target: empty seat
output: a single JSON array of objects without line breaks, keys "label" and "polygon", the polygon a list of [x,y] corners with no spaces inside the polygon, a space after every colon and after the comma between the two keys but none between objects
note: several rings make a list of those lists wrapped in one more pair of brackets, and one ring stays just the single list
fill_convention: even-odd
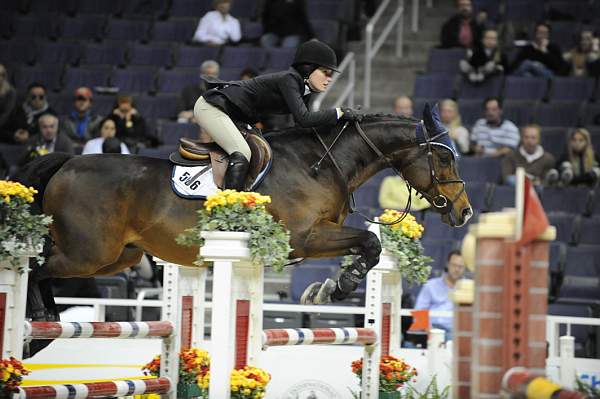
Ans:
[{"label": "empty seat", "polygon": [[546,96],[548,88],[548,81],[547,79],[532,77],[527,77],[507,76],[504,85],[503,97],[506,99],[525,100],[540,100]]},{"label": "empty seat", "polygon": [[63,19],[61,26],[61,30],[60,34],[62,38],[68,39],[87,40],[93,40],[101,37],[106,21],[106,17],[102,15],[91,14],[87,15],[81,14],[76,17]]},{"label": "empty seat", "polygon": [[221,57],[221,65],[225,68],[239,68],[252,67],[256,69],[260,69],[265,65],[266,57],[266,52],[264,49],[255,47],[225,47]]},{"label": "empty seat", "polygon": [[261,23],[256,21],[242,20],[241,23],[241,30],[242,40],[247,41],[256,41],[262,36],[263,32],[263,28]]},{"label": "empty seat", "polygon": [[[29,13],[36,15],[41,14],[56,13],[54,14],[63,13],[73,13],[73,5],[71,0],[46,0],[44,1],[31,1],[29,5]],[[14,3],[18,3],[16,0]]]},{"label": "empty seat", "polygon": [[105,32],[103,36],[106,39],[113,40],[147,41],[149,30],[149,22],[142,20],[111,19],[109,19],[106,26]]},{"label": "empty seat", "polygon": [[101,115],[107,115],[111,114],[116,105],[116,96],[108,94],[95,94],[93,100],[93,108],[95,112]]},{"label": "empty seat", "polygon": [[140,148],[137,154],[143,156],[162,159],[168,159],[171,152],[175,151],[177,147],[172,145],[165,145],[155,148]]},{"label": "empty seat", "polygon": [[492,183],[496,183],[500,181],[501,174],[500,161],[494,158],[461,157],[459,164],[460,176],[466,181],[471,181]]},{"label": "empty seat", "polygon": [[600,245],[600,218],[596,217],[592,218],[582,218],[578,235],[578,240],[580,244],[585,244]]},{"label": "empty seat", "polygon": [[126,47],[121,44],[123,43],[113,42],[105,42],[107,43],[93,44],[88,43],[82,48],[80,64],[83,65],[100,65],[123,66],[126,62]]},{"label": "empty seat", "polygon": [[487,78],[483,83],[474,84],[465,79],[460,80],[460,83],[457,96],[460,98],[470,98],[479,99],[489,97],[499,97],[502,89],[503,81],[503,76],[498,74]]},{"label": "empty seat", "polygon": [[173,17],[195,17],[199,18],[203,16],[207,12],[213,10],[212,4],[212,0],[173,0],[171,4],[170,11],[170,15]]},{"label": "empty seat", "polygon": [[131,67],[124,69],[115,69],[110,80],[111,85],[116,87],[123,92],[138,92],[136,93],[152,92],[156,92],[155,83],[158,69],[154,67],[143,67],[140,66],[136,67]]},{"label": "empty seat", "polygon": [[58,42],[41,42],[36,44],[36,53],[37,51],[36,62],[39,64],[51,64],[72,65],[77,64],[81,56],[81,49],[78,42],[62,40]]},{"label": "empty seat", "polygon": [[314,33],[317,38],[333,47],[334,49],[340,47],[340,23],[336,21],[330,20],[311,20],[310,22]]},{"label": "empty seat", "polygon": [[239,67],[241,68],[221,68],[219,72],[219,78],[225,81],[232,81],[239,80],[242,72],[244,68]]},{"label": "empty seat", "polygon": [[13,39],[9,41],[0,41],[0,62],[4,64],[30,64],[34,62],[35,58],[35,52],[30,40],[18,39]]},{"label": "empty seat", "polygon": [[[557,231],[557,235],[556,240],[564,243],[569,244],[573,243],[575,238],[574,235],[574,226],[580,225],[581,221],[579,215],[562,212],[551,211],[547,213],[548,218],[550,225],[555,226]],[[600,243],[600,239],[598,242]]]},{"label": "empty seat", "polygon": [[594,90],[595,82],[594,78],[576,77],[557,77],[552,80],[551,100],[560,101],[587,101],[591,99]]},{"label": "empty seat", "polygon": [[168,3],[163,0],[130,0],[124,3],[122,10],[122,15],[126,18],[159,18],[165,16],[168,11]]},{"label": "empty seat", "polygon": [[519,0],[515,1],[507,1],[505,9],[505,20],[526,21],[528,22],[541,20],[543,13],[543,3],[541,2],[526,0]]},{"label": "empty seat", "polygon": [[129,46],[127,54],[128,65],[139,66],[150,66],[165,67],[169,68],[173,62],[171,47],[156,45],[133,44]]},{"label": "empty seat", "polygon": [[[562,34],[573,39],[574,33],[577,31],[578,25],[577,21],[581,21],[585,19],[589,19],[590,5],[583,1],[575,1],[555,0],[546,2],[547,14],[552,17],[553,16],[558,15],[563,19],[569,19],[569,21],[556,21],[552,23],[551,40],[558,39],[559,34]],[[563,48],[570,48],[570,45],[575,45],[576,43],[565,42],[560,46]],[[554,33],[556,25],[563,26],[555,35]]]},{"label": "empty seat", "polygon": [[423,238],[425,240],[449,240],[460,239],[458,236],[461,229],[457,229],[450,226],[442,222],[440,215],[434,212],[427,211],[425,215]]},{"label": "empty seat", "polygon": [[183,137],[188,138],[197,139],[199,135],[199,128],[197,124],[187,123],[181,123],[170,121],[160,121],[158,124],[158,128],[159,136],[162,140],[165,145],[179,145],[179,139]]},{"label": "empty seat", "polygon": [[535,113],[535,121],[542,126],[560,126],[571,127],[577,125],[579,118],[580,102],[554,102],[549,104],[543,103],[538,104]]},{"label": "empty seat", "polygon": [[44,84],[48,90],[58,91],[61,86],[61,79],[64,68],[63,65],[30,66],[22,65],[15,69],[14,76],[15,87],[24,92],[29,84],[33,82],[38,82]]},{"label": "empty seat", "polygon": [[101,1],[93,0],[79,0],[74,2],[75,6],[74,12],[78,13],[91,14],[116,15],[120,15],[125,4],[125,2],[118,0],[105,0]]},{"label": "empty seat", "polygon": [[153,26],[151,36],[153,41],[161,41],[183,43],[189,42],[192,38],[198,23],[198,19],[194,18],[179,18],[175,19],[171,19],[166,21],[156,21]]},{"label": "empty seat", "polygon": [[[69,113],[73,110],[73,92],[68,92],[66,91],[61,93],[55,93],[51,92],[47,93],[48,97],[48,101],[52,106],[58,115],[65,115]],[[98,113],[95,104],[95,97],[94,100],[94,113]]]},{"label": "empty seat", "polygon": [[545,151],[551,153],[557,159],[563,155],[566,149],[566,136],[568,129],[561,127],[542,127],[541,132],[541,144]]},{"label": "empty seat", "polygon": [[457,248],[461,244],[457,241],[451,240],[435,240],[423,239],[422,243],[425,255],[431,257],[433,260],[431,264],[432,268],[432,276],[439,276],[442,272],[445,266],[446,266],[448,253],[452,250]]},{"label": "empty seat", "polygon": [[455,80],[454,76],[437,74],[428,74],[426,75],[418,75],[415,80],[414,93],[414,97],[431,98],[437,98],[437,99],[454,97],[455,85]]},{"label": "empty seat", "polygon": [[272,48],[268,50],[268,68],[275,70],[284,70],[290,67],[293,61],[295,55],[296,49],[290,48]]},{"label": "empty seat", "polygon": [[5,160],[8,166],[13,166],[17,165],[22,158],[27,148],[27,145],[19,145],[0,143],[0,153],[1,157]]},{"label": "empty seat", "polygon": [[14,37],[20,38],[31,39],[32,37],[49,38],[56,38],[58,35],[58,19],[56,14],[42,14],[40,15],[31,15],[14,17],[12,24],[13,32]]},{"label": "empty seat", "polygon": [[177,93],[187,86],[198,82],[199,76],[199,72],[197,68],[178,68],[180,69],[166,70],[160,70],[157,77],[157,91],[163,93]]},{"label": "empty seat", "polygon": [[250,19],[255,19],[257,15],[258,0],[242,0],[233,2],[232,3],[230,14],[239,19],[245,18]]},{"label": "empty seat", "polygon": [[543,189],[542,198],[542,203],[546,212],[553,211],[558,211],[576,214],[583,214],[587,212],[590,206],[590,190],[586,187],[565,187],[563,188],[547,187]]},{"label": "empty seat", "polygon": [[352,5],[350,1],[324,0],[308,0],[306,9],[308,18],[312,21],[321,19],[338,20],[343,21],[347,19]]},{"label": "empty seat", "polygon": [[[550,42],[557,44],[560,48],[566,51],[570,49],[579,44],[577,38],[576,32],[578,32],[579,28],[579,23],[574,21],[553,21],[551,25],[552,28],[550,32]],[[568,2],[570,7],[573,9],[576,8],[576,2]]]},{"label": "empty seat", "polygon": [[177,52],[176,61],[176,65],[182,67],[200,67],[203,61],[210,60],[217,60],[218,56],[219,49],[214,47],[181,46]]},{"label": "empty seat", "polygon": [[488,210],[488,196],[491,184],[491,183],[472,181],[468,181],[465,186],[469,201],[476,214]]},{"label": "empty seat", "polygon": [[489,210],[493,212],[501,211],[505,208],[515,208],[515,188],[511,186],[493,185],[490,189],[489,197],[490,205]]},{"label": "empty seat", "polygon": [[464,126],[468,128],[472,128],[476,121],[484,116],[482,100],[480,99],[467,99],[461,98],[458,102],[461,118]]},{"label": "empty seat", "polygon": [[513,122],[517,126],[523,126],[527,124],[532,122],[536,103],[534,101],[526,100],[506,100],[503,105],[503,114],[504,118],[509,120]]},{"label": "empty seat", "polygon": [[109,66],[88,66],[76,68],[70,66],[65,70],[63,78],[63,90],[72,90],[81,86],[87,86],[93,88],[97,86],[107,86],[109,78],[113,68]]},{"label": "empty seat", "polygon": [[[139,96],[135,97],[136,107],[142,116],[154,119],[158,118],[165,119],[171,119],[176,117],[177,113],[177,95],[171,94],[161,94],[154,96]],[[169,144],[168,142],[163,144]]]},{"label": "empty seat", "polygon": [[366,185],[366,184],[359,187],[354,193],[354,197],[357,207],[362,209],[369,208],[379,208],[379,202],[378,198],[379,194],[379,186]]},{"label": "empty seat", "polygon": [[454,49],[442,49],[434,48],[430,50],[427,65],[427,72],[430,73],[454,75],[459,73],[459,61],[465,58],[466,54],[464,49],[452,48]]},{"label": "empty seat", "polygon": [[600,275],[600,246],[596,245],[587,245],[581,244],[575,247],[567,247],[567,254],[565,275],[588,277],[594,277],[598,278]]},{"label": "empty seat", "polygon": [[584,111],[582,114],[582,125],[587,126],[593,125],[600,126],[600,103],[595,103],[591,104],[589,103],[584,105]]}]

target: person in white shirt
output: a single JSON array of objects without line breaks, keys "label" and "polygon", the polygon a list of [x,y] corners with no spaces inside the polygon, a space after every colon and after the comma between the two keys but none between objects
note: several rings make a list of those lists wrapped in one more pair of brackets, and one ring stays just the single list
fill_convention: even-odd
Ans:
[{"label": "person in white shirt", "polygon": [[519,145],[520,137],[519,130],[513,122],[503,118],[502,102],[499,98],[489,97],[484,100],[484,118],[478,119],[472,129],[471,136],[474,152],[477,155],[487,157],[501,157],[509,153]]},{"label": "person in white shirt", "polygon": [[[82,155],[91,154],[100,154],[104,153],[103,146],[105,139],[111,138],[115,137],[116,133],[116,126],[114,121],[110,118],[106,118],[101,121],[99,127],[100,137],[92,139],[86,142],[82,151]],[[125,144],[121,142],[120,144],[121,150],[121,154],[130,154],[129,148]]]},{"label": "person in white shirt", "polygon": [[215,11],[208,12],[202,17],[194,34],[192,41],[215,47],[231,42],[238,42],[241,38],[241,30],[239,21],[229,14],[231,4],[230,0],[215,0],[213,4]]}]

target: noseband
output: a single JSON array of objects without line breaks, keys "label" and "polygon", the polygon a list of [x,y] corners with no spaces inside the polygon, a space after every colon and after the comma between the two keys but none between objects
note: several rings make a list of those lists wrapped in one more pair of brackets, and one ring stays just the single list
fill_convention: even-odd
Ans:
[{"label": "noseband", "polygon": [[[415,145],[422,146],[426,146],[428,162],[430,173],[431,181],[428,187],[423,191],[415,189],[421,196],[428,200],[437,211],[442,214],[447,214],[452,211],[454,202],[458,199],[465,189],[465,182],[461,179],[455,179],[441,180],[437,177],[433,162],[433,154],[432,149],[434,145],[439,145],[450,151],[454,159],[454,152],[444,144],[435,142],[438,138],[448,134],[447,130],[432,137],[429,136],[425,127],[420,121],[424,134],[425,143],[409,144],[406,149]],[[345,180],[345,176],[331,152],[332,148],[348,125],[347,121],[337,135],[330,146],[327,146],[314,127],[313,130],[325,150],[325,154],[318,161],[310,167],[314,174],[318,174],[321,164],[325,157],[329,157],[342,179]],[[410,211],[412,192],[413,188],[407,180],[404,179],[409,194],[406,206],[401,215],[397,220],[388,223],[372,220],[360,212],[355,209],[355,202],[353,193],[349,193],[350,213],[358,213],[371,223],[390,225],[398,223],[403,220]],[[391,159],[380,151],[376,145],[370,140],[361,127],[358,121],[355,121],[355,127],[360,136],[365,142],[375,153],[379,159],[383,159],[394,172],[401,178],[402,174],[394,165]],[[446,184],[462,184],[461,189],[455,197],[451,199],[441,193],[435,196],[432,196],[426,193],[436,186],[440,186]]]}]

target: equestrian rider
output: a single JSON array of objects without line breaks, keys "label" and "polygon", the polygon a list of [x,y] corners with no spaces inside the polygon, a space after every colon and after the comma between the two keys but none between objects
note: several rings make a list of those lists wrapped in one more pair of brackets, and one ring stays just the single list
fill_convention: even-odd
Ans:
[{"label": "equestrian rider", "polygon": [[311,112],[307,106],[313,94],[325,91],[331,81],[333,72],[337,72],[337,58],[333,49],[323,42],[314,39],[301,44],[298,48],[291,68],[285,71],[262,75],[248,80],[229,82],[213,81],[213,87],[197,100],[194,107],[194,115],[197,122],[212,138],[215,142],[229,154],[229,161],[224,182],[224,188],[243,190],[251,156],[251,150],[233,121],[237,121],[252,124],[256,123],[262,115],[273,113],[291,113],[296,123],[304,127],[315,127],[328,124],[335,125],[340,120],[353,122],[360,119],[360,115],[350,109],[331,109]]}]

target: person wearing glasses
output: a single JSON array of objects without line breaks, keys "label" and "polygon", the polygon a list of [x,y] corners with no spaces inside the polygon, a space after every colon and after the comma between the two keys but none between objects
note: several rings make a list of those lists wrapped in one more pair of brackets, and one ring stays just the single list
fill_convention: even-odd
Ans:
[{"label": "person wearing glasses", "polygon": [[70,113],[61,117],[60,121],[61,127],[64,132],[71,140],[75,146],[81,148],[89,140],[96,136],[99,124],[102,120],[102,117],[94,113],[92,109],[93,101],[93,94],[91,89],[87,87],[80,87],[74,91],[74,97],[73,108]]},{"label": "person wearing glasses", "polygon": [[202,95],[196,102],[194,109],[195,120],[214,141],[230,155],[224,181],[224,188],[242,190],[244,185],[251,155],[250,148],[233,121],[254,125],[263,115],[276,114],[292,114],[295,122],[303,127],[316,127],[324,125],[334,125],[340,120],[349,122],[360,120],[361,116],[351,109],[329,109],[317,111],[310,111],[307,105],[313,94],[324,92],[327,88],[337,67],[337,58],[333,49],[323,42],[314,39],[299,45],[291,68],[285,71],[262,75],[248,80],[228,82],[206,79],[211,89]]},{"label": "person wearing glasses", "polygon": [[23,104],[15,108],[12,114],[5,130],[2,135],[2,141],[13,144],[23,144],[27,143],[30,137],[38,132],[38,119],[40,115],[47,113],[57,114],[48,104],[46,94],[46,88],[42,83],[30,83],[27,89],[27,95]]}]

